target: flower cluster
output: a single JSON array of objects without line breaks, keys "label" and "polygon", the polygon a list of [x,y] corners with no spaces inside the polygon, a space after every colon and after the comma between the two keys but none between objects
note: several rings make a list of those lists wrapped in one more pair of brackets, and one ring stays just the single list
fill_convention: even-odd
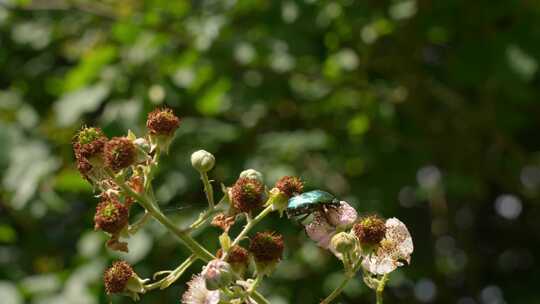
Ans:
[{"label": "flower cluster", "polygon": [[413,246],[412,238],[405,224],[395,218],[385,220],[377,215],[367,215],[359,218],[355,209],[346,202],[341,201],[339,206],[316,212],[312,221],[305,226],[308,236],[320,246],[333,252],[339,259],[343,261],[346,272],[353,274],[360,269],[364,269],[364,279],[369,287],[376,289],[387,280],[383,277],[399,267],[410,263]]},{"label": "flower cluster", "polygon": [[[152,280],[140,278],[126,261],[115,261],[104,273],[103,279],[107,294],[126,294],[135,300],[148,291],[167,288],[181,277],[184,272],[197,260],[203,260],[206,264],[197,275],[193,276],[180,300],[183,304],[254,303],[269,303],[257,290],[262,281],[272,274],[284,256],[285,241],[282,235],[274,231],[257,232],[250,235],[251,230],[267,216],[273,212],[290,217],[312,215],[312,220],[304,226],[307,235],[321,247],[328,249],[342,261],[348,278],[352,278],[361,268],[364,272],[364,280],[369,287],[381,290],[386,282],[386,275],[398,267],[409,263],[413,248],[411,236],[403,223],[394,218],[386,220],[376,215],[359,216],[356,210],[345,201],[340,201],[328,192],[317,190],[304,193],[304,182],[297,176],[283,176],[271,187],[265,186],[263,174],[253,169],[243,170],[230,188],[222,184],[223,196],[219,201],[214,201],[214,189],[209,174],[216,165],[216,157],[203,149],[191,154],[191,166],[199,173],[209,207],[192,223],[181,228],[164,214],[155,198],[152,182],[158,168],[161,153],[168,151],[175,131],[182,121],[167,107],[150,112],[146,121],[147,133],[140,138],[130,131],[126,136],[108,138],[100,128],[83,127],[73,139],[73,147],[78,168],[83,177],[93,185],[99,199],[94,217],[94,228],[107,233],[110,237],[106,244],[111,250],[128,251],[128,243],[120,239],[127,239],[138,231],[150,219],[156,220],[183,242],[192,254],[175,269],[156,272]],[[190,233],[209,222],[223,231],[218,240],[220,247],[215,256],[194,239]],[[141,206],[144,212],[136,221],[130,222],[130,214],[133,206]],[[231,227],[245,219],[243,227],[236,236],[230,235]],[[329,303],[338,293],[338,289],[321,303]]]}]

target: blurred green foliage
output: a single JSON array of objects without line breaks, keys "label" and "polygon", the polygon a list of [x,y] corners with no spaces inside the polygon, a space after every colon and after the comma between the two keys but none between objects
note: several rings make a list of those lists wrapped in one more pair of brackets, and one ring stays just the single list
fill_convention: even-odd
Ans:
[{"label": "blurred green foliage", "polygon": [[[412,265],[393,274],[386,297],[389,303],[538,303],[540,298],[536,290],[540,235],[539,208],[540,164],[538,59],[540,55],[540,3],[533,1],[395,0],[341,1],[204,0],[194,1],[88,0],[0,0],[0,296],[4,304],[33,303],[106,303],[100,278],[104,267],[118,255],[104,249],[105,236],[91,229],[95,203],[90,186],[76,173],[70,144],[72,135],[82,124],[99,125],[111,136],[131,130],[142,135],[146,112],[161,104],[173,107],[184,120],[157,180],[157,195],[167,211],[182,226],[204,209],[204,195],[196,173],[189,165],[189,153],[201,147],[215,154],[218,162],[211,178],[231,185],[241,170],[252,167],[264,172],[268,185],[284,174],[301,175],[309,188],[326,188],[356,206],[359,211],[399,217],[410,227],[415,243]],[[275,276],[264,283],[261,291],[275,303],[316,303],[340,281],[340,265],[332,255],[317,248],[294,222],[273,217],[259,228],[278,230],[286,236],[286,257]],[[125,256],[142,276],[178,265],[189,253],[154,222],[130,241],[130,254]],[[187,275],[171,288],[146,295],[140,303],[178,303]],[[341,303],[369,303],[374,297],[358,279],[347,288]],[[197,238],[209,248],[217,249],[217,229],[208,228]],[[129,303],[127,299],[115,298],[114,303]]]}]

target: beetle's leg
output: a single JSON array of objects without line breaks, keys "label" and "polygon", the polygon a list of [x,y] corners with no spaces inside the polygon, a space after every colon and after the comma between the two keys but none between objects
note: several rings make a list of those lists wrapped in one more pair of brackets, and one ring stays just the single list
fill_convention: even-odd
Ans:
[{"label": "beetle's leg", "polygon": [[327,213],[328,211],[328,209],[326,205],[322,205],[320,209],[322,209],[318,212],[322,213],[325,218],[326,222],[330,224],[331,222],[329,218]]}]

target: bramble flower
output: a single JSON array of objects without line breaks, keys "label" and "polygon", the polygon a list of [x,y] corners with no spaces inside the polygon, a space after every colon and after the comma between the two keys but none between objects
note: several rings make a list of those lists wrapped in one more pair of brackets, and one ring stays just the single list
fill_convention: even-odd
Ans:
[{"label": "bramble flower", "polygon": [[105,145],[104,150],[105,158],[105,162],[108,167],[114,171],[118,171],[122,169],[126,168],[130,166],[135,162],[136,156],[136,150],[135,146],[132,141],[125,137],[115,137],[108,141]]},{"label": "bramble flower", "polygon": [[145,280],[141,280],[133,270],[131,266],[127,262],[123,261],[117,261],[112,264],[112,266],[105,270],[103,278],[105,287],[107,294],[126,293],[130,296],[135,300],[139,298],[138,294],[145,292],[144,286]]},{"label": "bramble flower", "polygon": [[357,219],[357,211],[345,201],[341,201],[339,206],[332,208],[328,208],[325,215],[320,212],[315,212],[313,220],[308,224],[305,227],[306,232],[311,239],[317,242],[318,246],[327,249],[331,249],[330,245],[330,241],[338,228],[352,224]]},{"label": "bramble flower", "polygon": [[188,289],[184,293],[181,300],[183,304],[218,304],[220,299],[220,294],[218,290],[209,291],[206,287],[205,280],[201,274],[193,275],[192,280],[187,283]]},{"label": "bramble flower", "polygon": [[103,195],[102,199],[96,208],[96,212],[94,217],[95,227],[96,230],[99,229],[109,233],[114,234],[118,233],[128,225],[129,215],[129,208],[127,207],[112,196]]},{"label": "bramble flower", "polygon": [[412,253],[414,248],[412,238],[405,224],[395,218],[391,218],[386,221],[385,225],[386,229],[384,237],[375,251],[365,257],[362,263],[362,267],[373,274],[384,274],[389,273],[396,269],[396,268],[410,263]]},{"label": "bramble flower", "polygon": [[155,135],[161,135],[170,136],[179,127],[180,123],[180,119],[173,113],[172,109],[168,108],[160,108],[156,109],[148,114],[146,125],[148,130],[150,134]]},{"label": "bramble flower", "polygon": [[199,150],[191,154],[191,163],[194,168],[198,171],[202,173],[210,171],[214,166],[215,164],[215,157],[210,153],[204,150]]},{"label": "bramble flower", "polygon": [[217,290],[224,287],[228,286],[231,282],[233,278],[232,268],[230,264],[221,260],[217,259],[209,262],[203,269],[201,273],[205,280],[206,288],[209,290]]},{"label": "bramble flower", "polygon": [[317,245],[325,249],[329,249],[330,241],[332,237],[335,233],[337,228],[330,224],[329,224],[325,216],[317,211],[314,215],[313,220],[305,226],[306,233],[313,241],[317,242]]},{"label": "bramble flower", "polygon": [[[249,265],[249,254],[247,250],[243,247],[238,245],[235,245],[229,249],[228,254],[225,260],[227,262],[231,265],[233,271],[242,277],[246,270]],[[219,249],[216,255],[218,258],[222,258],[222,251],[223,250]]]},{"label": "bramble flower", "polygon": [[230,190],[230,196],[232,203],[234,207],[242,212],[250,212],[260,208],[263,204],[264,192],[264,186],[259,180],[246,178],[239,178]]},{"label": "bramble flower", "polygon": [[270,232],[258,232],[251,240],[249,248],[249,252],[253,255],[257,268],[257,273],[264,275],[269,275],[275,268],[281,259],[284,249],[283,236],[279,234]]},{"label": "bramble flower", "polygon": [[370,250],[377,246],[382,241],[385,236],[386,232],[386,227],[384,219],[376,215],[371,215],[363,218],[357,223],[353,226],[353,230],[359,240],[362,247],[366,250]]}]

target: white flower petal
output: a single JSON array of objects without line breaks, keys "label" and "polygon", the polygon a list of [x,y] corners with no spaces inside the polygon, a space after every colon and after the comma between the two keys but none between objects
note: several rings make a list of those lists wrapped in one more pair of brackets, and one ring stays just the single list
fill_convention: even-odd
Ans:
[{"label": "white flower petal", "polygon": [[191,281],[187,283],[188,287],[187,291],[183,294],[182,299],[182,304],[217,304],[220,299],[219,291],[210,291],[206,289],[205,282],[204,278],[199,274],[193,276]]},{"label": "white flower petal", "polygon": [[412,253],[414,248],[412,238],[405,224],[395,218],[391,218],[386,221],[386,234],[377,250],[365,257],[362,263],[363,268],[372,273],[377,274],[385,274],[391,272],[397,268],[404,265],[403,261],[410,263]]}]

